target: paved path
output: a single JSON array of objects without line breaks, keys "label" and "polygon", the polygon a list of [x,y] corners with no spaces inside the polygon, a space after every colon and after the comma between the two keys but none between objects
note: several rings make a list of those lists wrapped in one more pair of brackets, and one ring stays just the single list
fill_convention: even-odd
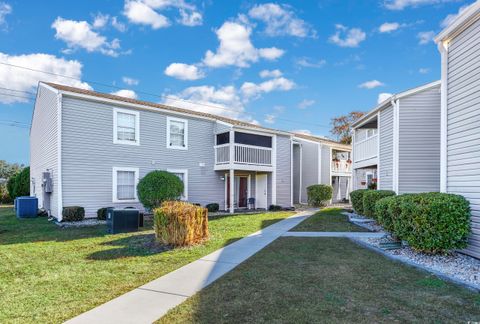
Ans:
[{"label": "paved path", "polygon": [[180,268],[112,300],[70,320],[66,323],[114,323],[118,324],[125,323],[151,323],[164,315],[171,309],[183,302],[189,297],[193,295],[219,278],[284,234],[317,211],[318,210],[309,210],[294,215],[265,228]]},{"label": "paved path", "polygon": [[284,237],[337,237],[358,238],[380,238],[385,236],[386,234],[382,232],[287,232],[282,235]]}]

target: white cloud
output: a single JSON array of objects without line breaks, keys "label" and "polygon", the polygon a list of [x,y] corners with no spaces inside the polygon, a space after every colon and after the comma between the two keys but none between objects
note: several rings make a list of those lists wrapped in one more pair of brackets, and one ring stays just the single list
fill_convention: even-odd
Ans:
[{"label": "white cloud", "polygon": [[172,63],[165,69],[164,73],[168,76],[183,80],[195,80],[205,77],[204,73],[195,65],[190,65],[182,63]]},{"label": "white cloud", "polygon": [[251,82],[244,82],[240,89],[243,96],[246,100],[253,98],[257,98],[263,93],[268,93],[274,91],[288,91],[294,88],[296,83],[283,77],[278,77],[280,78],[276,78],[262,82],[258,84]]},{"label": "white cloud", "polygon": [[272,3],[265,3],[267,4],[256,5],[251,9],[249,10],[248,15],[252,18],[262,21],[266,24],[265,33],[270,36],[289,35],[299,37],[315,36],[316,33],[304,20],[297,18],[295,14],[289,6]]},{"label": "white cloud", "polygon": [[305,108],[309,107],[316,103],[315,102],[314,100],[304,99],[298,104],[298,108],[301,109],[307,109]]},{"label": "white cloud", "polygon": [[358,47],[360,43],[366,39],[366,33],[359,28],[349,28],[340,24],[335,25],[336,31],[329,39],[329,41],[341,47]]},{"label": "white cloud", "polygon": [[454,14],[450,14],[445,17],[442,21],[441,23],[441,27],[444,28],[448,27],[457,17],[467,9],[470,5],[465,5],[460,7],[458,13]]},{"label": "white cloud", "polygon": [[314,60],[310,58],[306,57],[302,57],[295,60],[295,63],[300,66],[304,67],[313,68],[319,68],[323,67],[326,63],[326,60],[322,59],[318,60]]},{"label": "white cloud", "polygon": [[256,62],[261,58],[269,60],[274,60],[283,55],[284,51],[277,48],[263,48],[259,49],[255,48],[250,39],[250,36],[252,31],[250,26],[240,22],[226,21],[220,28],[216,30],[216,33],[220,43],[215,53],[209,50],[207,51],[203,60],[204,64],[210,67],[220,67],[227,66],[248,67],[251,63]]},{"label": "white cloud", "polygon": [[122,81],[126,84],[131,86],[133,85],[137,85],[139,84],[139,80],[125,76],[123,78],[122,76]]},{"label": "white cloud", "polygon": [[274,114],[266,114],[265,117],[264,122],[270,124],[274,124],[276,120],[276,117],[278,117]]},{"label": "white cloud", "polygon": [[417,7],[423,5],[428,5],[444,3],[454,1],[456,0],[385,0],[384,4],[387,9],[392,10],[402,10],[408,7]]},{"label": "white cloud", "polygon": [[125,0],[125,2],[123,14],[128,18],[131,23],[149,26],[154,29],[164,28],[170,26],[171,24],[170,20],[159,12],[174,8],[178,9],[179,17],[175,20],[179,23],[186,26],[197,26],[203,24],[203,18],[194,5],[187,3],[183,0]]},{"label": "white cloud", "polygon": [[6,22],[5,20],[6,16],[12,13],[12,8],[10,4],[4,2],[0,2],[0,26],[1,26],[7,23]]},{"label": "white cloud", "polygon": [[419,38],[419,44],[421,45],[425,45],[433,41],[434,36],[435,38],[436,33],[433,31],[425,31],[423,32],[419,32],[417,35],[418,40]]},{"label": "white cloud", "polygon": [[370,80],[372,81],[367,81],[363,83],[358,86],[360,88],[369,89],[373,89],[379,87],[384,86],[384,83],[381,82],[377,80]]},{"label": "white cloud", "polygon": [[[66,60],[52,55],[39,53],[35,54],[17,55],[11,55],[0,52],[0,62],[29,68],[44,71],[49,73],[67,76],[68,78],[44,73],[40,73],[10,66],[0,64],[0,87],[21,91],[35,92],[37,86],[39,81],[58,83],[86,89],[92,89],[87,83],[74,79],[81,79],[82,75],[82,65],[79,61],[73,60]],[[0,102],[5,103],[24,102],[28,102],[28,99],[0,95]],[[19,96],[19,91],[14,93]]]},{"label": "white cloud", "polygon": [[132,90],[124,89],[123,89],[110,93],[114,95],[115,95],[132,99],[137,99],[137,94]]},{"label": "white cloud", "polygon": [[274,69],[276,70],[262,70],[259,74],[260,77],[263,78],[274,78],[282,76],[282,72],[278,69]]},{"label": "white cloud", "polygon": [[425,74],[429,73],[430,69],[428,68],[420,68],[419,71],[420,74]]},{"label": "white cloud", "polygon": [[119,21],[117,17],[115,16],[111,18],[111,25],[116,29],[121,32],[125,32],[127,28],[125,24]]},{"label": "white cloud", "polygon": [[393,95],[390,93],[380,93],[378,96],[377,103],[379,104],[390,98]]},{"label": "white cloud", "polygon": [[399,29],[401,26],[400,24],[396,22],[391,23],[385,22],[387,23],[383,23],[379,28],[379,32],[382,33],[389,33]]},{"label": "white cloud", "polygon": [[295,133],[307,135],[312,135],[312,132],[310,130],[304,129],[296,129],[298,130],[293,130],[290,132]]},{"label": "white cloud", "polygon": [[109,20],[109,15],[98,13],[94,18],[94,20],[92,24],[93,27],[98,29],[101,28],[105,27],[108,24]]},{"label": "white cloud", "polygon": [[110,42],[103,36],[92,30],[92,26],[86,21],[79,21],[69,20],[59,17],[53,22],[52,26],[56,31],[55,38],[66,42],[70,52],[78,48],[82,48],[90,52],[99,52],[103,54],[115,57],[119,55],[118,50],[120,47],[119,39],[114,39]]}]

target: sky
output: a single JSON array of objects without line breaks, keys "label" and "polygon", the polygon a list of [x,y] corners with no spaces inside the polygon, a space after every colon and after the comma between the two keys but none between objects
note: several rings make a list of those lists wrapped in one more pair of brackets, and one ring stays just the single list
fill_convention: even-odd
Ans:
[{"label": "sky", "polygon": [[62,1],[0,0],[0,160],[29,164],[29,131],[38,81],[48,81],[202,111],[239,119],[277,129],[329,136],[331,118],[353,111],[367,111],[374,108],[382,97],[440,79],[440,55],[432,38],[472,1],[450,0],[356,0],[261,1],[241,0],[237,1],[149,0]]}]

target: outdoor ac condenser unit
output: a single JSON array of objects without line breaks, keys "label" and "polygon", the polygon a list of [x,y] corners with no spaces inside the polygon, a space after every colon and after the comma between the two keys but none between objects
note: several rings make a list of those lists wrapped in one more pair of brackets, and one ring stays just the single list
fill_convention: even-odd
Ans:
[{"label": "outdoor ac condenser unit", "polygon": [[138,231],[139,225],[139,211],[136,209],[121,209],[109,208],[107,211],[107,231],[112,234],[130,232],[134,231]]}]

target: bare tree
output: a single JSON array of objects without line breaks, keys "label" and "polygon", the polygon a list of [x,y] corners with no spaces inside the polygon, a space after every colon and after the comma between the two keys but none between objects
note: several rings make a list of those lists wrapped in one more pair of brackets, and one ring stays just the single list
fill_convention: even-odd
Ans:
[{"label": "bare tree", "polygon": [[353,111],[348,114],[337,117],[332,118],[331,123],[332,128],[331,128],[330,132],[335,138],[338,142],[345,144],[351,144],[352,140],[351,135],[351,125],[360,118],[364,116],[364,112],[357,111]]}]

